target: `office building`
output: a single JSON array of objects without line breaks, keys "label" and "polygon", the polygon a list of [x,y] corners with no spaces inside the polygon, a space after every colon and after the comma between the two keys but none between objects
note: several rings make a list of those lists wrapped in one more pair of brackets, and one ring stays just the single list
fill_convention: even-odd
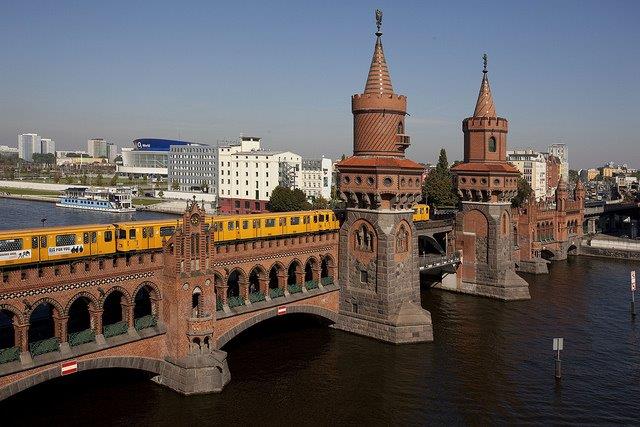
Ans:
[{"label": "office building", "polygon": [[109,163],[113,163],[115,159],[117,156],[117,145],[108,142],[106,145],[106,157]]},{"label": "office building", "polygon": [[289,188],[298,188],[302,159],[300,155],[287,151],[272,151],[261,148],[261,139],[257,137],[250,137],[242,136],[238,142],[219,145],[218,150],[218,186],[219,206],[220,212],[231,213],[239,213],[260,212],[266,210],[272,191],[279,185],[285,186]]},{"label": "office building", "polygon": [[530,185],[533,191],[534,196],[538,200],[546,198],[547,192],[546,159],[542,153],[529,149],[521,150],[507,151],[507,161],[511,163],[521,172],[522,176]]},{"label": "office building", "polygon": [[173,140],[150,138],[138,139],[133,141],[133,147],[122,148],[121,152],[122,160],[122,165],[117,165],[117,173],[122,174],[130,175],[137,177],[145,176],[155,178],[166,178],[168,174],[169,151],[172,146],[190,145],[190,142]]},{"label": "office building", "polygon": [[217,176],[216,172],[217,162],[217,149],[208,145],[198,144],[191,144],[187,145],[172,145],[169,150],[168,157],[168,182],[169,190],[188,192],[204,192],[212,194],[217,194]]},{"label": "office building", "polygon": [[305,194],[309,199],[313,199],[317,197],[322,197],[328,200],[331,198],[332,174],[333,165],[331,159],[324,158],[318,159],[303,159],[301,166],[300,181],[298,187],[303,190]]},{"label": "office building", "polygon": [[107,143],[104,139],[100,138],[92,138],[87,141],[87,151],[89,156],[97,158],[107,158]]},{"label": "office building", "polygon": [[28,161],[32,161],[34,153],[40,153],[41,145],[41,137],[37,134],[31,133],[26,134],[20,134],[17,139],[18,151],[19,158]]},{"label": "office building", "polygon": [[55,156],[55,143],[56,142],[51,139],[47,138],[41,138],[40,141],[40,153],[45,154],[54,154]]},{"label": "office building", "polygon": [[566,144],[562,143],[556,143],[548,146],[548,154],[556,157],[560,159],[560,173],[565,182],[569,182],[569,173],[568,150]]}]

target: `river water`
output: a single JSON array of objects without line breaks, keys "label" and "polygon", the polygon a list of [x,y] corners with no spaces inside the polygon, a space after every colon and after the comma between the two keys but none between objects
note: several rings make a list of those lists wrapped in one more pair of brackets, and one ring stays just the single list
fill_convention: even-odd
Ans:
[{"label": "river water", "polygon": [[[397,346],[331,329],[319,320],[294,314],[276,318],[249,329],[226,346],[232,379],[221,394],[184,397],[149,381],[146,374],[128,370],[89,371],[42,384],[0,403],[1,424],[40,425],[371,425],[481,424],[592,424],[615,423],[636,424],[640,422],[640,326],[630,315],[629,270],[640,269],[640,262],[574,257],[552,264],[549,275],[525,276],[530,285],[531,301],[509,303],[430,289],[422,290],[422,305],[432,313],[435,339],[433,343]],[[564,337],[563,378],[559,384],[554,379],[553,337]]]}]

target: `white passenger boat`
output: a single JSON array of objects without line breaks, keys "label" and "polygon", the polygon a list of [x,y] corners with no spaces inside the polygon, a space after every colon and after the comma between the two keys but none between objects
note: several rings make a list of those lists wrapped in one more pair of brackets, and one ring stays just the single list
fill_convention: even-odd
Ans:
[{"label": "white passenger boat", "polygon": [[56,206],[90,210],[120,213],[134,212],[136,210],[132,204],[132,189],[128,187],[68,187],[65,191],[56,204]]}]

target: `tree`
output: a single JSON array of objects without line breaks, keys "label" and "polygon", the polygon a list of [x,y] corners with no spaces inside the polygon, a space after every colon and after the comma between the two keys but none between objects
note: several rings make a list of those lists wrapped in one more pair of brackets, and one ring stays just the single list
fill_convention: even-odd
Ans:
[{"label": "tree", "polygon": [[202,192],[207,193],[208,193],[209,187],[209,185],[206,180],[203,180],[201,183],[201,188]]},{"label": "tree", "polygon": [[69,175],[67,175],[65,179],[66,183],[69,185],[73,184],[74,181],[73,176]]},{"label": "tree", "polygon": [[321,196],[316,196],[318,197],[315,197],[311,205],[311,208],[315,210],[322,209],[328,209],[329,207],[329,201],[325,199],[325,198]]},{"label": "tree", "polygon": [[445,149],[441,148],[439,158],[436,168],[431,171],[425,180],[423,187],[423,197],[429,205],[437,207],[456,206],[458,202],[458,198],[454,191],[453,184],[453,178],[449,166]]},{"label": "tree", "polygon": [[179,187],[179,182],[177,180],[173,180],[172,184],[171,185],[172,190],[179,190],[180,186]]},{"label": "tree", "polygon": [[33,157],[32,158],[34,163],[43,164],[55,164],[55,155],[52,153],[33,153]]},{"label": "tree", "polygon": [[87,185],[88,183],[88,178],[86,172],[86,171],[82,173],[81,180],[81,184],[83,185]]},{"label": "tree", "polygon": [[116,186],[117,184],[118,178],[117,174],[114,174],[110,180],[109,185],[112,186]]},{"label": "tree", "polygon": [[269,209],[274,212],[285,212],[307,210],[312,206],[307,202],[306,197],[303,191],[299,189],[292,190],[286,187],[281,186],[277,186],[273,191],[270,198]]},{"label": "tree", "polygon": [[579,177],[579,174],[577,170],[570,169],[569,172],[569,181],[570,183],[574,183],[578,181]]},{"label": "tree", "polygon": [[94,180],[94,185],[98,186],[102,186],[104,182],[104,178],[103,178],[102,174],[98,173]]},{"label": "tree", "polygon": [[164,198],[164,193],[161,189],[158,193],[158,197],[163,198]]},{"label": "tree", "polygon": [[517,192],[516,196],[512,200],[512,207],[519,207],[523,205],[528,199],[531,195],[533,191],[529,183],[525,179],[520,176],[517,183]]},{"label": "tree", "polygon": [[61,173],[57,170],[56,170],[53,175],[53,180],[56,184],[60,182],[61,178]]}]

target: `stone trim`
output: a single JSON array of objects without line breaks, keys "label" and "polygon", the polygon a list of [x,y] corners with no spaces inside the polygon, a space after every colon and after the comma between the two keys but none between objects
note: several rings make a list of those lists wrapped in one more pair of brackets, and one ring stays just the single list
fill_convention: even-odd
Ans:
[{"label": "stone trim", "polygon": [[334,245],[324,246],[306,250],[295,251],[280,253],[275,253],[271,255],[254,257],[246,258],[238,258],[231,260],[211,263],[211,267],[218,267],[233,266],[238,265],[244,263],[253,262],[257,262],[281,258],[290,256],[294,257],[298,255],[311,254],[315,254],[321,251],[329,251],[335,247],[335,243]]}]

